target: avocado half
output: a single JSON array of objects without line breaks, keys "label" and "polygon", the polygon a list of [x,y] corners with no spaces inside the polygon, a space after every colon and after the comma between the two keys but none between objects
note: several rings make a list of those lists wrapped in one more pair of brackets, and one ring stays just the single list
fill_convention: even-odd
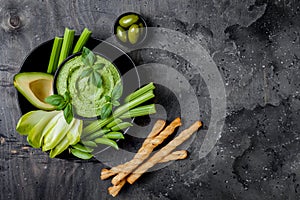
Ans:
[{"label": "avocado half", "polygon": [[22,73],[18,73],[14,78],[14,85],[17,90],[34,106],[40,109],[45,110],[53,110],[56,108],[55,107],[49,104],[44,101],[45,98],[53,94],[53,81],[54,79],[53,75],[41,72],[24,72]]}]

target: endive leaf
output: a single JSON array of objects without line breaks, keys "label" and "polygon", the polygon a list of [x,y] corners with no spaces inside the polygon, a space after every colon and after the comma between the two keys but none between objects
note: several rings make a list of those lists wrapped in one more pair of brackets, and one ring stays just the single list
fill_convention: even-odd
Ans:
[{"label": "endive leaf", "polygon": [[53,158],[61,153],[65,150],[67,149],[70,144],[68,138],[65,136],[59,143],[56,147],[55,145],[55,148],[51,149],[50,154],[49,153],[50,158]]},{"label": "endive leaf", "polygon": [[67,132],[66,132],[68,128],[68,125],[64,119],[63,112],[61,112],[52,119],[49,123],[49,127],[47,130],[45,127],[45,133],[43,130],[44,140],[42,150],[45,151],[47,151],[53,148],[63,139]]},{"label": "endive leaf", "polygon": [[28,135],[28,134],[33,127],[40,121],[46,112],[47,111],[38,110],[36,111],[32,111],[25,114],[20,118],[17,124],[16,129],[17,132],[22,135]]},{"label": "endive leaf", "polygon": [[77,119],[73,119],[74,123],[73,124],[67,133],[67,138],[71,146],[72,145],[78,143],[80,141],[80,137],[82,132],[83,123],[82,120]]},{"label": "endive leaf", "polygon": [[29,140],[32,147],[36,148],[40,148],[42,144],[43,132],[44,129],[47,125],[52,119],[55,116],[60,112],[58,111],[53,111],[49,112],[44,112],[42,118],[41,116],[41,120],[37,123],[35,125],[29,132],[28,135],[28,140]]}]

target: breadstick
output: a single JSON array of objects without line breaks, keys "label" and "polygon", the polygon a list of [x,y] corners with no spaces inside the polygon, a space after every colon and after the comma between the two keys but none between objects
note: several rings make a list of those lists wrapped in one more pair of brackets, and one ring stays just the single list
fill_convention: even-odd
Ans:
[{"label": "breadstick", "polygon": [[[149,145],[149,142],[155,137],[159,134],[164,127],[166,122],[163,120],[158,120],[154,125],[151,131],[145,140],[141,148],[139,149],[145,148],[146,145]],[[118,173],[123,170],[126,166],[126,163],[125,163],[112,168],[110,170],[106,169],[102,169],[101,174],[101,180],[103,180],[109,178],[109,177],[114,175]]]},{"label": "breadstick", "polygon": [[126,181],[126,179],[124,179],[117,185],[115,185],[108,188],[108,190],[109,194],[113,196],[113,197],[118,196],[116,195],[120,192],[121,188],[125,185]]},{"label": "breadstick", "polygon": [[166,138],[174,132],[175,128],[181,125],[181,121],[180,118],[177,118],[171,122],[167,127],[154,138],[147,138],[144,143],[145,143],[138,151],[137,153],[132,160],[126,163],[123,167],[124,167],[111,181],[113,185],[116,185],[128,175],[136,168],[141,164],[142,164],[145,159],[147,159],[155,147],[162,143]]},{"label": "breadstick", "polygon": [[[160,163],[168,162],[174,160],[185,159],[187,156],[187,151],[185,150],[178,150],[180,151],[175,151],[170,154],[161,160]],[[125,185],[126,179],[125,177],[119,184],[109,187],[108,190],[109,194],[110,194],[114,197],[120,192],[121,188]]]},{"label": "breadstick", "polygon": [[203,125],[200,121],[198,121],[191,126],[183,131],[175,138],[171,141],[164,147],[156,153],[144,163],[137,168],[133,173],[128,176],[127,181],[131,184],[132,184],[145,172],[152,167],[169,154],[178,146],[184,142],[186,140]]},{"label": "breadstick", "polygon": [[163,163],[176,160],[181,160],[186,158],[188,153],[187,152],[186,150],[178,150],[180,151],[175,151],[165,157],[161,160],[160,159],[159,163]]}]

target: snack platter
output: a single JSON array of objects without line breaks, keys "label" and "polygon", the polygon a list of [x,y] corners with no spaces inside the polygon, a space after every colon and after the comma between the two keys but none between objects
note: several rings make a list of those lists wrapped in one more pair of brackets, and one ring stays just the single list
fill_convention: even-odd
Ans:
[{"label": "snack platter", "polygon": [[[82,31],[80,35],[76,35],[74,30],[66,28],[63,37],[58,36],[42,44],[36,48],[25,58],[20,71],[14,78],[14,86],[19,91],[18,99],[23,116],[19,119],[16,129],[18,133],[26,137],[29,145],[48,153],[51,158],[76,159],[90,160],[101,157],[101,153],[110,148],[109,154],[118,154],[119,146],[123,147],[132,142],[126,133],[136,126],[135,120],[141,121],[157,112],[156,106],[163,98],[158,91],[160,86],[154,82],[150,82],[141,85],[139,74],[133,60],[120,49],[109,43],[91,37],[92,31],[86,28]],[[126,182],[132,184],[144,173],[159,163],[166,163],[171,161],[185,159],[189,153],[184,149],[175,149],[187,140],[202,127],[202,122],[198,120],[176,135],[178,128],[182,125],[181,116],[178,116],[168,116],[168,122],[164,119],[156,119],[150,132],[143,140],[132,160],[107,169],[102,169],[101,176],[102,180],[112,177],[112,186],[108,188],[108,193],[113,196],[117,195]],[[130,14],[120,16],[115,27],[117,40],[125,45],[141,45],[146,35],[146,24],[140,15]],[[130,80],[123,77],[129,71],[133,71]],[[153,150],[158,146],[160,147],[155,154]],[[124,36],[126,27],[128,33]],[[97,47],[97,51],[92,51]]]}]

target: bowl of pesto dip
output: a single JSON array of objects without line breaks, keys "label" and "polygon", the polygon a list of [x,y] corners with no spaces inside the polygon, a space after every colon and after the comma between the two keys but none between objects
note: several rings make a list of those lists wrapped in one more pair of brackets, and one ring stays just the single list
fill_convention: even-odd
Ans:
[{"label": "bowl of pesto dip", "polygon": [[[62,62],[55,75],[54,86],[58,94],[63,95],[68,92],[72,102],[74,117],[82,119],[90,119],[101,118],[101,111],[105,103],[112,97],[113,89],[119,84],[121,84],[123,88],[123,97],[128,93],[132,92],[133,88],[137,88],[140,86],[138,74],[135,68],[135,66],[130,57],[121,50],[111,44],[101,41],[97,47],[90,51],[93,55],[92,60],[90,55],[87,55],[82,52],[72,55]],[[130,80],[126,80],[121,77],[126,73],[130,73]]]}]

